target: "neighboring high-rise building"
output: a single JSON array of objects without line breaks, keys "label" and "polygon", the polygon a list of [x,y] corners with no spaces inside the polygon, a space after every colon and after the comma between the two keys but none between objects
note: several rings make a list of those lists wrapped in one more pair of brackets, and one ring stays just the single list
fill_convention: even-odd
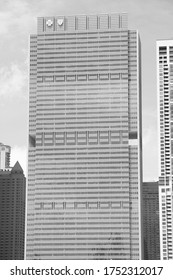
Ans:
[{"label": "neighboring high-rise building", "polygon": [[38,34],[31,36],[30,45],[30,86],[29,109],[29,142],[28,175],[27,220],[26,253],[26,259],[142,259],[141,222],[142,155],[141,136],[141,96],[140,73],[140,44],[138,32],[134,30],[128,30],[126,14],[103,15],[61,16],[38,18]]},{"label": "neighboring high-rise building", "polygon": [[173,176],[173,40],[158,40],[157,43],[157,69],[158,101],[159,123],[159,187],[159,194],[160,216],[160,247],[161,259],[173,259],[173,192],[172,188]]},{"label": "neighboring high-rise building", "polygon": [[142,198],[143,196],[143,209],[142,213],[143,217],[143,225],[144,245],[144,259],[149,260],[159,260],[160,258],[160,244],[159,223],[159,197],[158,182],[144,182],[143,185]]},{"label": "neighboring high-rise building", "polygon": [[17,161],[11,171],[7,170],[1,171],[0,169],[0,260],[7,260],[24,259],[24,251],[25,229],[25,194],[26,182],[24,174],[20,165]]},{"label": "neighboring high-rise building", "polygon": [[5,169],[10,167],[10,159],[11,147],[3,144],[1,142],[0,145],[0,169],[4,170]]}]

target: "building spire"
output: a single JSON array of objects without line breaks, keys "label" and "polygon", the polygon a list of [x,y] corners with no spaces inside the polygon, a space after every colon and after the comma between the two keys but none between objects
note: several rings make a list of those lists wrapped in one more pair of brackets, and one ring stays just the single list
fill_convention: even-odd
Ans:
[{"label": "building spire", "polygon": [[18,161],[17,161],[12,169],[12,171],[10,172],[15,173],[22,173],[23,175],[23,170],[21,166]]}]

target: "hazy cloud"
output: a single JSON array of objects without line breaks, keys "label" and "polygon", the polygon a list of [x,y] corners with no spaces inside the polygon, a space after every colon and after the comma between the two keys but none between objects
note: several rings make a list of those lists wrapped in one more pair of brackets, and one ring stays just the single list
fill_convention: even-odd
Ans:
[{"label": "hazy cloud", "polygon": [[17,146],[13,146],[11,150],[11,164],[9,164],[13,167],[16,162],[17,161],[18,161],[23,169],[25,176],[27,175],[27,148],[24,146],[21,147]]},{"label": "hazy cloud", "polygon": [[157,180],[158,180],[158,151],[159,153],[158,146],[158,136],[157,127],[152,124],[152,122],[150,125],[148,121],[148,127],[145,127],[143,130],[143,172],[144,178],[147,182],[148,179],[149,181],[154,179]]},{"label": "hazy cloud", "polygon": [[24,71],[20,66],[16,64],[13,64],[8,67],[1,67],[0,70],[0,96],[7,97],[7,98],[15,96],[24,96],[24,89],[27,85],[27,74],[24,68]]},{"label": "hazy cloud", "polygon": [[0,22],[4,24],[0,24],[0,34],[9,37],[15,36],[16,32],[21,32],[26,34],[32,27],[32,22],[35,23],[34,20],[36,20],[34,16],[34,11],[30,6],[28,1],[22,0],[11,0],[7,1],[4,1],[4,5],[1,5],[0,18]]},{"label": "hazy cloud", "polygon": [[[22,98],[27,96],[28,81],[27,80],[27,66],[29,51],[29,34],[37,34],[37,28],[36,21],[38,16],[52,16],[57,15],[111,13],[126,12],[128,13],[130,29],[138,29],[141,37],[142,47],[142,67],[143,89],[143,107],[145,111],[143,113],[143,138],[144,172],[148,178],[157,175],[157,170],[155,167],[158,161],[157,139],[158,137],[157,132],[156,91],[156,80],[155,45],[156,39],[170,38],[172,33],[172,26],[173,0],[147,0],[149,1],[136,0],[77,0],[0,0],[1,7],[0,12],[0,19],[1,23],[0,27],[1,43],[0,49],[1,53],[0,82],[0,95],[1,99],[0,104],[0,117],[5,121],[1,123],[0,131],[4,138],[8,140],[8,144],[13,145],[18,144],[19,145],[25,144],[23,139],[26,139],[26,123],[27,109],[26,102]],[[19,155],[22,154],[20,147],[16,147],[15,152],[19,151]],[[13,97],[20,97],[14,103]],[[9,97],[12,102],[9,104]],[[25,122],[20,121],[25,119]]]}]

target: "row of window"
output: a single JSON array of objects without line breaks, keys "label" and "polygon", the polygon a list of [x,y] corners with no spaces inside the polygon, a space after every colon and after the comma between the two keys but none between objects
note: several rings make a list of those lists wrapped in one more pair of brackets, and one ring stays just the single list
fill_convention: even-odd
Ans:
[{"label": "row of window", "polygon": [[71,75],[67,75],[49,76],[42,76],[38,77],[38,82],[73,82],[80,81],[78,82],[89,81],[106,80],[113,80],[128,79],[128,73],[108,73],[104,74],[89,74]]},{"label": "row of window", "polygon": [[92,144],[90,145],[97,144],[114,144],[114,143],[118,144],[122,144],[126,142],[127,140],[127,136],[125,132],[121,131],[82,131],[78,132],[74,131],[75,132],[62,132],[42,133],[38,134],[36,144],[37,142],[37,146],[48,145],[68,145],[85,144],[83,145]]},{"label": "row of window", "polygon": [[[108,30],[102,31],[104,30],[95,31],[91,31],[88,33],[84,31],[85,32],[78,32],[60,33],[55,38],[54,34],[50,33],[47,33],[45,39],[45,34],[39,34],[39,41],[49,40],[61,38],[65,38],[64,37],[65,34],[67,38],[72,38],[76,36],[80,36],[89,38],[91,39],[94,35],[94,37],[97,36],[103,37],[108,36],[106,37],[110,36],[113,38],[124,38],[128,36],[128,38],[132,40],[132,39],[136,39],[136,31],[128,31],[128,35],[127,34],[127,30],[120,30],[116,29],[118,30]],[[37,37],[37,35],[33,35],[31,36],[32,42],[36,44],[38,42],[35,40]]]},{"label": "row of window", "polygon": [[125,208],[123,209],[129,208],[129,202],[124,202],[120,201],[118,202],[64,202],[58,203],[54,202],[46,203],[42,202],[37,204],[37,210],[42,209],[46,210],[57,209],[108,209]]}]

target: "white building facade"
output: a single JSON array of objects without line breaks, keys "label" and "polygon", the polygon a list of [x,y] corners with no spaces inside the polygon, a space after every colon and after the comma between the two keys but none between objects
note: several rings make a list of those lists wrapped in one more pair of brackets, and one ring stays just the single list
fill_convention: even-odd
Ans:
[{"label": "white building facade", "polygon": [[30,89],[29,112],[29,143],[28,168],[26,259],[142,259],[141,210],[142,165],[141,116],[140,52],[140,42],[138,32],[128,29],[126,14],[105,15],[77,16],[61,16],[38,18],[38,35],[32,35],[30,43]]},{"label": "white building facade", "polygon": [[162,260],[167,259],[173,259],[173,192],[172,188],[173,184],[173,40],[158,40],[157,43],[157,92],[158,100],[159,138],[159,201],[160,223],[160,256]]},{"label": "white building facade", "polygon": [[5,145],[2,143],[0,143],[0,169],[5,170],[5,169],[10,167],[10,161],[11,147],[7,145]]}]

